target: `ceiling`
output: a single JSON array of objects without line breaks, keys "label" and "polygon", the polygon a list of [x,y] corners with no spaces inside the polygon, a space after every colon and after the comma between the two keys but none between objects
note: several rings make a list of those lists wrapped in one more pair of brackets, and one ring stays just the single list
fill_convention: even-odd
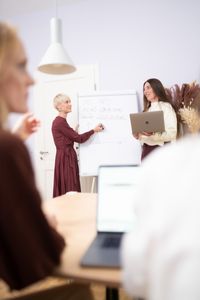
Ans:
[{"label": "ceiling", "polygon": [[82,0],[16,0],[0,0],[0,18],[7,18],[20,15],[43,10],[50,9],[55,7],[57,2],[57,6],[63,5],[71,2],[84,1]]}]

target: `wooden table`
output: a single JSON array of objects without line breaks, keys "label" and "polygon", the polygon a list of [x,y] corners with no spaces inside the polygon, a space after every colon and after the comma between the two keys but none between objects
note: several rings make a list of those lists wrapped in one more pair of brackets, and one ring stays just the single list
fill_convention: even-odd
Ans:
[{"label": "wooden table", "polygon": [[73,279],[80,282],[91,283],[96,283],[105,285],[107,287],[116,288],[121,286],[121,271],[117,269],[107,268],[88,268],[80,266],[80,261],[83,255],[96,233],[96,227],[95,220],[96,212],[97,194],[91,193],[76,193],[72,194],[68,194],[49,200],[44,203],[44,209],[50,213],[55,215],[58,221],[58,229],[65,238],[67,245],[62,257],[62,261],[61,266],[57,269],[57,273],[70,279]]}]

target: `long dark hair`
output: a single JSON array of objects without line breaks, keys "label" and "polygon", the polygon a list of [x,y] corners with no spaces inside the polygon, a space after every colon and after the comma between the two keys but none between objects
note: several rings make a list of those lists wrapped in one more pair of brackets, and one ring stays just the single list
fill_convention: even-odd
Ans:
[{"label": "long dark hair", "polygon": [[[143,85],[143,90],[144,92],[144,87],[147,82],[149,83],[155,94],[158,98],[158,101],[169,102],[169,100],[166,94],[165,89],[163,85],[160,80],[159,80],[155,78],[151,78],[151,79],[146,80]],[[143,93],[143,97],[144,111],[148,110],[151,104],[151,102],[147,100],[146,96]]]}]

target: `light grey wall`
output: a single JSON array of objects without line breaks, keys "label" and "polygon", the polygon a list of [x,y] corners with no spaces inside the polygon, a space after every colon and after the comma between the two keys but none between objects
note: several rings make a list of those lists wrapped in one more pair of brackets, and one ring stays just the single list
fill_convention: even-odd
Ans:
[{"label": "light grey wall", "polygon": [[[83,0],[81,1],[71,1],[67,5],[58,7],[58,17],[62,18],[63,28],[63,43],[75,64],[89,64],[98,63],[100,70],[100,90],[112,90],[135,89],[142,96],[142,85],[145,80],[151,77],[159,78],[167,88],[176,83],[180,84],[200,79],[200,0],[90,0]],[[50,42],[50,19],[55,16],[54,5],[51,10],[13,17],[11,21],[18,26],[22,37],[25,43],[30,61],[30,68],[33,73]]]}]

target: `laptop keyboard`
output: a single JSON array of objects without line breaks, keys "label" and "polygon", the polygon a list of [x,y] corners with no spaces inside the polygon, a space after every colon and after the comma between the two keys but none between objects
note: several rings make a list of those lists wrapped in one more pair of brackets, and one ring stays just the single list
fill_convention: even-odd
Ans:
[{"label": "laptop keyboard", "polygon": [[103,248],[119,248],[121,241],[121,237],[119,236],[115,236],[117,237],[108,237],[103,240],[102,245]]}]

